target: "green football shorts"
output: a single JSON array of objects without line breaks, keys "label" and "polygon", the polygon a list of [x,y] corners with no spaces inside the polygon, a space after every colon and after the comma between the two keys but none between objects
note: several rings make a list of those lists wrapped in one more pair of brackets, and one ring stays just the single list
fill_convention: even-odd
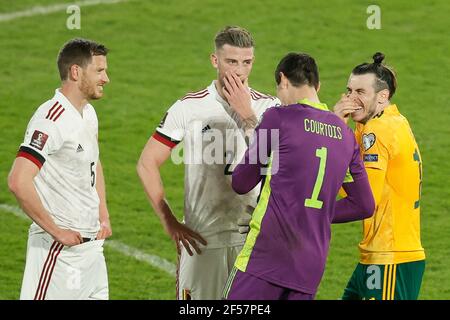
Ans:
[{"label": "green football shorts", "polygon": [[359,263],[353,273],[345,289],[342,300],[417,300],[425,268],[425,260],[411,262],[398,264],[378,265],[367,265]]}]

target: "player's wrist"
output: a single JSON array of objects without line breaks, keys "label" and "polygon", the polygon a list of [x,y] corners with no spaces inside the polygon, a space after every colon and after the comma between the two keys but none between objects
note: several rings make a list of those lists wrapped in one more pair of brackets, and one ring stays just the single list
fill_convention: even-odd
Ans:
[{"label": "player's wrist", "polygon": [[100,214],[99,219],[100,224],[107,223],[111,222],[110,221],[109,213],[107,212],[103,214]]},{"label": "player's wrist", "polygon": [[256,118],[256,117],[252,109],[248,106],[244,106],[239,110],[238,114],[240,117],[242,121],[246,121],[253,118],[253,117]]},{"label": "player's wrist", "polygon": [[255,114],[252,114],[248,117],[243,119],[244,128],[243,126],[243,128],[247,135],[248,132],[249,133],[251,134],[256,127],[258,123],[258,121]]},{"label": "player's wrist", "polygon": [[50,230],[47,231],[54,239],[59,240],[61,239],[64,232],[64,230],[55,225],[55,227]]},{"label": "player's wrist", "polygon": [[178,224],[179,222],[175,216],[170,212],[164,212],[160,215],[160,219],[162,223],[165,227],[171,229],[169,228],[175,224]]}]

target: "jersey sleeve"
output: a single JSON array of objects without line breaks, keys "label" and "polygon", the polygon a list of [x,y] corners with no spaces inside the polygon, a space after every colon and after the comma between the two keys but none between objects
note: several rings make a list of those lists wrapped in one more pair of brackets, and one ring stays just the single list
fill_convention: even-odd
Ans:
[{"label": "jersey sleeve", "polygon": [[376,123],[372,124],[368,123],[363,128],[359,127],[359,131],[358,136],[360,140],[362,158],[369,180],[374,199],[377,205],[380,201],[384,186],[386,173],[389,160],[396,156],[397,152],[395,134],[394,130],[386,130],[389,128],[383,128],[382,125]]},{"label": "jersey sleeve", "polygon": [[49,155],[51,155],[58,151],[63,146],[63,138],[59,130],[52,120],[41,119],[37,119],[35,120],[31,120],[27,128],[23,143],[21,145],[18,152],[17,157],[24,157],[31,161],[40,169],[44,164]]},{"label": "jersey sleeve", "polygon": [[176,103],[171,106],[164,116],[153,135],[153,138],[166,145],[171,148],[175,147],[177,144],[183,140],[185,133],[186,124],[185,117],[185,109],[181,101],[177,101]]},{"label": "jersey sleeve", "polygon": [[331,223],[341,223],[365,219],[373,215],[374,205],[375,207],[373,194],[370,186],[367,173],[360,155],[360,147],[353,134],[351,134],[353,146],[353,155],[342,187],[339,191],[339,198],[344,198],[337,201],[335,209],[335,214]]},{"label": "jersey sleeve", "polygon": [[333,218],[332,223],[341,223],[359,220],[366,219],[373,215],[375,207],[375,202],[367,176],[366,176],[349,183],[342,184],[347,194],[346,197],[336,202],[335,211]]},{"label": "jersey sleeve", "polygon": [[232,188],[239,194],[243,194],[252,190],[259,182],[264,174],[263,173],[263,169],[268,165],[272,152],[278,152],[279,144],[280,117],[276,108],[269,108],[264,114],[260,123],[255,130],[252,140],[252,142],[246,151],[242,160],[234,170],[232,176]]},{"label": "jersey sleeve", "polygon": [[344,183],[354,182],[355,181],[366,178],[367,176],[363,162],[361,158],[360,151],[360,147],[357,142],[353,134],[351,134],[353,146],[353,153],[352,157],[346,176],[344,180]]},{"label": "jersey sleeve", "polygon": [[397,152],[398,152],[395,147],[395,135],[392,131],[388,133],[382,128],[378,128],[375,126],[368,124],[362,129],[360,140],[362,157],[365,167],[386,171],[389,159],[394,158]]}]

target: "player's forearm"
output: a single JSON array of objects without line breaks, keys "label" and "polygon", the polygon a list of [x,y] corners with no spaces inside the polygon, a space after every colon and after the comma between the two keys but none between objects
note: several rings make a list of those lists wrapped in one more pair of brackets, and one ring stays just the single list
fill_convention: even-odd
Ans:
[{"label": "player's forearm", "polygon": [[158,166],[155,164],[145,164],[141,161],[138,162],[137,169],[138,175],[144,188],[147,197],[155,212],[158,216],[164,225],[169,221],[173,219],[176,219],[172,212],[166,199],[165,198],[164,190]]},{"label": "player's forearm", "polygon": [[[262,179],[259,173],[260,171],[259,167],[255,167],[255,165],[239,165],[233,173],[232,178],[232,187],[235,192],[239,194],[245,194],[251,191],[258,183]],[[243,168],[243,166],[250,166],[252,167]]]},{"label": "player's forearm", "polygon": [[[235,192],[239,194],[244,194],[249,192],[258,184],[262,177],[261,174],[261,159],[257,159],[258,155],[257,150],[257,141],[253,141],[255,142],[249,147],[240,163],[236,167],[233,171],[232,178],[232,187]],[[255,159],[257,161],[250,161]]]},{"label": "player's forearm", "polygon": [[247,146],[250,144],[251,140],[251,139],[258,124],[258,121],[256,116],[253,112],[253,114],[242,120],[243,124],[244,137],[246,142]]},{"label": "player's forearm", "polygon": [[100,161],[98,161],[96,172],[97,174],[96,188],[99,198],[100,202],[99,207],[99,219],[101,222],[107,220],[109,220],[109,213],[107,208],[106,197],[106,190],[104,176],[102,166]]},{"label": "player's forearm", "polygon": [[348,196],[336,202],[335,213],[332,223],[341,223],[366,219],[373,215],[375,208],[375,204],[368,180],[366,179],[361,179],[354,182],[343,185]]},{"label": "player's forearm", "polygon": [[[272,150],[277,150],[279,142],[278,133],[274,128],[277,128],[276,118],[272,120],[273,116],[268,115],[254,132],[255,138],[247,149],[243,158],[237,167],[234,169],[232,177],[232,186],[235,192],[239,194],[245,194],[252,190],[261,180],[263,175],[267,175],[267,166],[271,160]],[[252,125],[257,125],[255,116]],[[272,140],[276,140],[274,144]]]},{"label": "player's forearm", "polygon": [[57,237],[58,232],[61,230],[55,223],[43,205],[36,190],[32,180],[28,180],[21,179],[21,181],[15,181],[14,183],[10,183],[10,189],[15,196],[20,206],[25,213],[37,224],[44,230],[48,233],[54,237]]}]

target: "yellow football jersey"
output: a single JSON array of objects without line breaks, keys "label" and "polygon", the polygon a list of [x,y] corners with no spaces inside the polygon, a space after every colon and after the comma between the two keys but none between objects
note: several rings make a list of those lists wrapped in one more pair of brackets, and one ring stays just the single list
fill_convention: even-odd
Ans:
[{"label": "yellow football jersey", "polygon": [[376,204],[374,216],[363,221],[363,240],[359,243],[360,255],[360,263],[365,264],[389,264],[416,261],[425,259],[425,255],[420,238],[420,201],[422,174],[422,165],[420,152],[408,122],[398,111],[397,106],[393,104],[385,108],[383,112],[370,120],[364,125],[356,124],[355,136],[361,147],[361,153],[369,178]]}]

